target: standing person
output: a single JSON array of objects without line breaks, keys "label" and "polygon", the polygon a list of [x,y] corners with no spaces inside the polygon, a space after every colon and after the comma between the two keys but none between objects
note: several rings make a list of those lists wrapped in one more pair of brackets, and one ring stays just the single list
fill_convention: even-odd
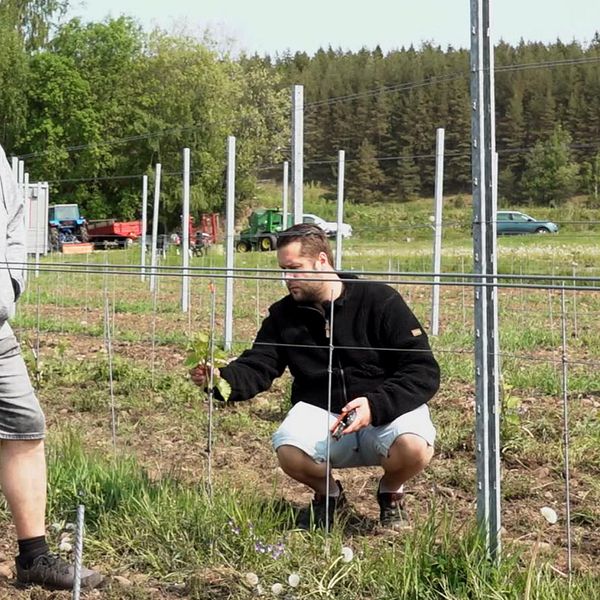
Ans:
[{"label": "standing person", "polygon": [[[271,306],[252,346],[218,373],[231,385],[230,401],[246,400],[269,388],[273,380],[288,367],[293,378],[291,396],[292,408],[273,436],[273,444],[281,467],[289,476],[311,488],[315,494],[311,506],[299,514],[298,526],[305,529],[333,522],[335,511],[345,502],[341,484],[327,475],[326,460],[329,443],[331,468],[382,466],[383,472],[377,491],[381,525],[397,529],[408,525],[403,503],[403,485],[430,464],[436,432],[426,404],[438,390],[440,373],[423,328],[399,294],[387,285],[336,273],[331,249],[325,233],[315,225],[297,224],[280,234],[277,244],[278,263],[283,270],[289,294]],[[326,431],[337,431],[336,416],[352,413],[354,420],[344,429],[339,441]],[[209,375],[206,368],[199,366],[191,370],[192,380],[201,387],[205,386]],[[331,381],[331,413],[327,412],[330,377]],[[334,348],[330,374],[330,342]]]},{"label": "standing person", "polygon": [[[15,303],[24,289],[24,265],[26,261],[24,203],[18,196],[12,173],[3,149],[0,145],[0,417],[0,486],[5,496],[12,514],[18,540],[19,554],[16,558],[17,581],[22,584],[40,584],[51,588],[72,589],[75,569],[60,557],[50,553],[45,536],[46,480],[46,467],[44,447],[45,419],[31,385],[18,343],[8,322],[14,311]],[[103,575],[83,567],[81,584],[85,588],[94,588],[103,580]]]}]

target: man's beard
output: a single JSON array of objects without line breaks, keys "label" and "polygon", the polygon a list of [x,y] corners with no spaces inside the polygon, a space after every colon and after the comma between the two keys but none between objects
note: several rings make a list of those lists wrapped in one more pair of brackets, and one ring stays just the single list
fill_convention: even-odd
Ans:
[{"label": "man's beard", "polygon": [[288,285],[288,290],[292,296],[293,299],[298,302],[317,303],[322,301],[321,295],[322,283],[312,282],[295,282],[290,285],[294,289],[293,293]]}]

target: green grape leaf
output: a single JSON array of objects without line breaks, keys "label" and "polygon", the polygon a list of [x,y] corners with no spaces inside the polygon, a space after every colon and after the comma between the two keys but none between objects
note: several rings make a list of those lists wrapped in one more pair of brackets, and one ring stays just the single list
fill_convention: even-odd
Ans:
[{"label": "green grape leaf", "polygon": [[215,386],[218,390],[223,399],[223,400],[227,401],[231,393],[231,387],[229,383],[224,379],[220,377],[216,377],[217,381],[216,380]]},{"label": "green grape leaf", "polygon": [[189,353],[184,362],[184,366],[188,368],[192,368],[199,364],[203,359],[204,358],[199,356],[195,353],[191,352],[192,353]]},{"label": "green grape leaf", "polygon": [[[185,367],[192,368],[197,365],[208,366],[212,358],[213,366],[217,368],[228,365],[228,354],[224,350],[213,345],[211,353],[211,344],[209,336],[204,333],[197,333],[188,345],[187,350],[188,354],[184,362]],[[228,382],[214,372],[213,377],[214,385],[224,400],[227,401],[231,393],[231,388]]]}]

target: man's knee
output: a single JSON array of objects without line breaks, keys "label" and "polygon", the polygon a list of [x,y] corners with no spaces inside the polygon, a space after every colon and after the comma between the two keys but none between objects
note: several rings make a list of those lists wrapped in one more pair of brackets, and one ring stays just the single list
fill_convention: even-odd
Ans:
[{"label": "man's knee", "polygon": [[298,447],[286,444],[278,447],[276,451],[277,456],[280,466],[286,474],[294,478],[298,475],[305,472],[310,463],[316,462],[311,457]]},{"label": "man's knee", "polygon": [[0,448],[3,454],[10,456],[10,457],[25,456],[33,457],[37,455],[45,462],[45,458],[44,439],[4,439],[0,441]]},{"label": "man's knee", "polygon": [[434,449],[425,439],[418,435],[414,434],[402,434],[395,439],[389,451],[388,460],[405,464],[411,464],[423,468],[427,467],[433,456]]}]

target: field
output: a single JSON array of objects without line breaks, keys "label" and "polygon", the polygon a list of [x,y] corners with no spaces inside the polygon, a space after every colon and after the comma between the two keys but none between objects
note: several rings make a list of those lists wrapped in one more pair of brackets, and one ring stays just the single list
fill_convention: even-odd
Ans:
[{"label": "field", "polygon": [[[214,406],[213,447],[207,450],[208,406],[206,398],[188,381],[183,363],[189,341],[196,331],[209,332],[214,297],[217,340],[223,336],[223,255],[215,247],[208,256],[193,259],[189,314],[181,313],[179,258],[173,251],[165,258],[154,296],[138,273],[139,249],[95,253],[88,257],[49,257],[43,260],[38,278],[31,271],[28,291],[20,304],[15,325],[49,423],[49,529],[53,543],[63,538],[79,502],[86,506],[85,560],[113,577],[107,587],[87,596],[105,599],[241,599],[264,595],[288,598],[385,599],[600,598],[600,360],[598,283],[572,277],[600,277],[596,211],[576,208],[558,235],[500,239],[499,270],[508,276],[499,292],[502,378],[503,558],[498,566],[486,558],[475,525],[473,346],[473,288],[467,274],[471,269],[471,241],[465,231],[466,209],[457,206],[445,234],[442,271],[457,274],[441,289],[441,334],[431,341],[444,373],[441,389],[430,405],[438,428],[437,452],[429,469],[409,486],[408,508],[413,524],[411,531],[394,535],[378,529],[375,493],[378,469],[338,472],[351,501],[351,513],[329,536],[293,530],[294,510],[311,500],[309,492],[279,471],[269,440],[288,407],[290,378],[286,375],[268,392],[248,403]],[[399,290],[428,328],[431,308],[431,231],[424,202],[408,220],[349,206],[348,219],[357,234],[345,244],[344,268],[387,281]],[[232,357],[249,344],[270,303],[283,294],[273,252],[236,255],[236,266],[257,270],[236,275]],[[572,563],[572,577],[567,576],[563,395],[568,397]],[[0,507],[0,563],[6,567],[14,553],[14,536],[6,509]],[[18,590],[0,578],[0,598],[70,598],[70,594]],[[559,280],[526,280],[535,287],[510,287],[526,275],[564,276],[565,292]],[[332,207],[308,198],[306,210],[322,214]],[[547,505],[558,513],[558,523],[549,524],[539,510]],[[298,586],[289,586],[289,575],[299,575]],[[561,376],[566,362],[568,381]],[[562,341],[563,318],[567,335]]]}]

